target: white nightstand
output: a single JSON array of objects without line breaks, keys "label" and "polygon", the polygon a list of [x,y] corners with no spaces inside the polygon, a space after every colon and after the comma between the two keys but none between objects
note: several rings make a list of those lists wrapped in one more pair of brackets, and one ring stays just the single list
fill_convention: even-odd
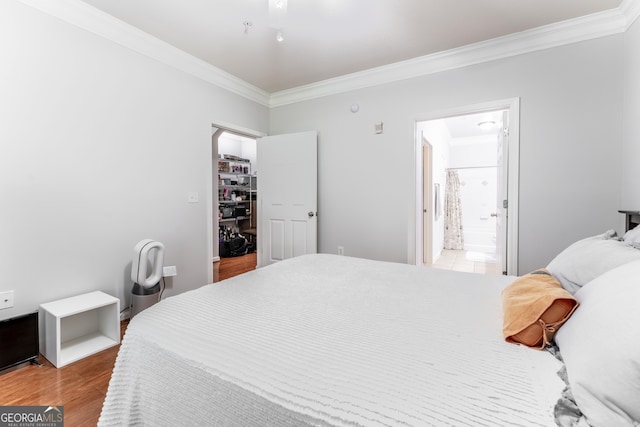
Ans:
[{"label": "white nightstand", "polygon": [[40,332],[43,336],[41,353],[58,368],[113,346],[120,343],[119,299],[99,291],[89,293],[40,305],[40,315],[43,320],[44,329]]}]

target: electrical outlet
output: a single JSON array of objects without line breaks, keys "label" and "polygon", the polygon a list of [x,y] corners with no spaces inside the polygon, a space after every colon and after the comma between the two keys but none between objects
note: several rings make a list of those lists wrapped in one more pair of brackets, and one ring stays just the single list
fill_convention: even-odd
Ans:
[{"label": "electrical outlet", "polygon": [[342,256],[343,254],[344,256],[344,247],[342,246],[338,246],[338,250],[337,254]]},{"label": "electrical outlet", "polygon": [[14,306],[14,291],[12,290],[10,291],[0,292],[0,309],[5,309],[10,308]]},{"label": "electrical outlet", "polygon": [[199,201],[199,196],[198,192],[189,192],[188,195],[188,203],[198,203]]},{"label": "electrical outlet", "polygon": [[165,266],[167,267],[163,267],[163,276],[165,277],[169,277],[176,276],[177,274],[177,267],[175,266]]}]

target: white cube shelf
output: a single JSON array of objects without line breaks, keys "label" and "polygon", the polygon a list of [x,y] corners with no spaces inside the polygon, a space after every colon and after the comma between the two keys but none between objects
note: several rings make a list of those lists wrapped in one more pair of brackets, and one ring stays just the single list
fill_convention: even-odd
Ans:
[{"label": "white cube shelf", "polygon": [[40,315],[43,320],[43,345],[42,354],[54,365],[58,368],[113,346],[120,343],[119,299],[99,291],[89,293],[40,305]]}]

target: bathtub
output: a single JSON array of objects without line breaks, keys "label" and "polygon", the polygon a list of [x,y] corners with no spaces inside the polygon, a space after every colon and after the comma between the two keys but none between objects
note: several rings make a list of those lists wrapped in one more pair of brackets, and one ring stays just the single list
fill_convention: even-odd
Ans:
[{"label": "bathtub", "polygon": [[481,226],[465,225],[463,226],[464,248],[467,251],[493,253],[495,253],[496,249],[496,234],[495,221],[490,221],[494,224],[491,226]]}]

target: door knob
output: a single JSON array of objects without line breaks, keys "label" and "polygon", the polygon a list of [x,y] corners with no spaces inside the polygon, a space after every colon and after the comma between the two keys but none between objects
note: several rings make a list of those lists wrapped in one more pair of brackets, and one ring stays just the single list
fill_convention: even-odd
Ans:
[{"label": "door knob", "polygon": [[314,217],[315,213],[314,215],[314,212],[310,211],[308,213],[308,217],[310,218]]},{"label": "door knob", "polygon": [[489,215],[492,217],[496,217],[499,215],[495,212],[494,212]]}]

